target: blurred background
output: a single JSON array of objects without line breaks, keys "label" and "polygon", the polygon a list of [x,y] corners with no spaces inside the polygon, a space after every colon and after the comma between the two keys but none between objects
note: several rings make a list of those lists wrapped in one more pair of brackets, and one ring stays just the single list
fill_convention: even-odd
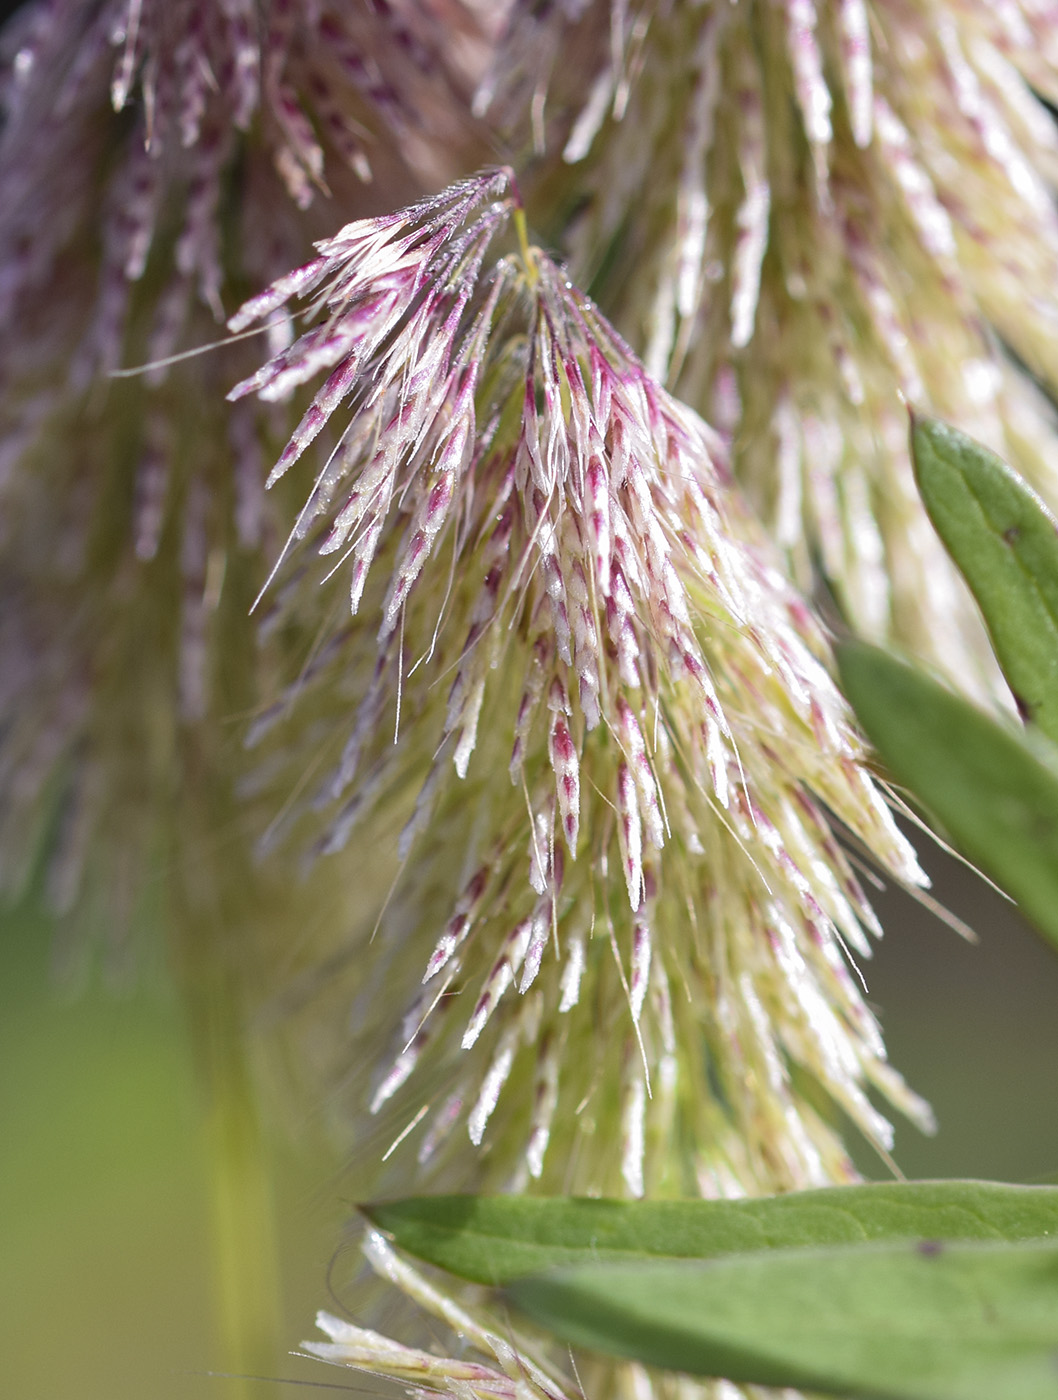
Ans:
[{"label": "blurred background", "polygon": [[[179,1006],[159,962],[130,988],[63,994],[50,973],[52,932],[39,914],[25,908],[3,918],[0,946],[0,1352],[5,1394],[21,1400],[243,1400],[248,1387],[226,1376],[216,1317],[210,1243],[210,1181],[194,1073]],[[898,1126],[896,1160],[908,1176],[974,1176],[1026,1182],[1058,1171],[1058,959],[1022,925],[1005,900],[934,847],[925,852],[941,901],[980,932],[973,947],[898,891],[876,897],[887,935],[864,972],[873,1004],[882,1018],[893,1061],[936,1108],[941,1130],[933,1140]],[[338,1162],[329,1159],[308,1108],[304,1124],[275,1126],[270,1134],[283,1286],[283,1339],[290,1348],[312,1333],[316,1307],[341,1307],[328,1291],[330,1272],[340,1281],[348,1258],[337,1257],[350,1210]],[[366,1379],[279,1353],[271,1382],[252,1387],[253,1396],[294,1394],[281,1378],[363,1391],[375,1389]],[[860,1149],[859,1168],[871,1178],[889,1175],[884,1163]]]},{"label": "blurred background", "polygon": [[[907,1177],[975,1177],[1025,1183],[1058,1172],[1058,955],[1023,923],[1008,900],[922,835],[911,834],[934,881],[933,896],[976,931],[980,941],[972,945],[897,889],[872,900],[887,932],[872,962],[862,966],[873,1006],[882,1023],[891,1060],[934,1106],[939,1127],[933,1139],[898,1121],[895,1159]],[[884,1167],[861,1152],[856,1159],[866,1176],[885,1177]]]},{"label": "blurred background", "polygon": [[[0,1391],[17,1400],[237,1400],[291,1393],[279,1384],[249,1386],[227,1377],[211,1236],[211,1177],[201,1098],[181,1007],[161,965],[140,972],[133,987],[64,990],[52,973],[53,929],[29,907],[0,917]],[[269,1134],[282,1264],[282,1346],[313,1336],[315,1309],[330,1304],[327,1276],[351,1210],[310,1119],[302,1135],[296,1122]],[[276,1353],[273,1375],[343,1382],[343,1374]]]}]

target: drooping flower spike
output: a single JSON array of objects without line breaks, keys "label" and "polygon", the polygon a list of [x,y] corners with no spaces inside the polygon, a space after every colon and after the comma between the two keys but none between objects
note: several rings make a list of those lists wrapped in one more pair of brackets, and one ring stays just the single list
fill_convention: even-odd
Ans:
[{"label": "drooping flower spike", "polygon": [[1041,101],[1058,95],[1058,56],[1050,7],[1031,0],[907,3],[903,0],[771,0],[677,5],[598,2],[512,7],[508,32],[480,101],[494,119],[546,154],[535,176],[574,275],[593,291],[657,376],[722,430],[731,443],[735,474],[807,590],[821,570],[856,629],[918,651],[970,690],[1002,689],[971,603],[929,528],[915,492],[908,459],[905,400],[953,420],[1012,460],[1052,502],[1058,500],[1054,416],[1029,375],[1058,388],[1058,131]]},{"label": "drooping flower spike", "polygon": [[[344,1019],[355,995],[349,1061],[368,1066],[367,1045],[391,1044],[391,1061],[355,1090],[409,1135],[396,1152],[451,1175],[460,1136],[486,1146],[492,1185],[534,1178],[568,1189],[630,1192],[764,1190],[842,1179],[850,1169],[837,1137],[800,1091],[794,1066],[816,1079],[884,1151],[891,1129],[867,1098],[871,1085],[922,1121],[926,1112],[887,1065],[879,1034],[844,961],[849,946],[865,957],[874,920],[828,822],[832,811],[898,880],[924,879],[867,773],[846,712],[826,670],[826,640],[736,498],[715,433],[662,389],[560,267],[529,243],[508,171],[491,171],[392,217],[358,222],[319,246],[319,257],[246,305],[233,329],[303,300],[308,328],[232,394],[278,394],[328,373],[272,475],[286,473],[316,436],[330,434],[329,450],[291,540],[293,586],[280,588],[268,629],[317,608],[309,582],[323,570],[345,575],[355,618],[336,629],[252,738],[284,748],[268,731],[288,715],[313,737],[293,754],[324,769],[289,811],[320,855],[342,849],[364,892],[364,915],[317,979],[313,1034],[327,999]],[[521,234],[519,251],[488,251],[509,229]],[[354,994],[338,975],[343,958],[355,969]]]}]

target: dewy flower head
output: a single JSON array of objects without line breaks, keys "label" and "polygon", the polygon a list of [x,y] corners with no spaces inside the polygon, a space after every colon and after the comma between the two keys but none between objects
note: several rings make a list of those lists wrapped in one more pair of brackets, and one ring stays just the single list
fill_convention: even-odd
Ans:
[{"label": "dewy flower head", "polygon": [[[797,1086],[800,1070],[815,1078],[882,1149],[891,1131],[866,1094],[871,1085],[920,1118],[925,1111],[887,1066],[877,1027],[846,968],[843,942],[866,956],[873,917],[828,825],[827,808],[902,882],[924,878],[865,770],[846,712],[825,668],[826,642],[732,493],[717,436],[653,380],[592,304],[539,249],[529,247],[508,172],[493,170],[397,215],[353,224],[319,247],[319,257],[246,305],[231,326],[276,316],[291,298],[307,299],[310,326],[233,394],[281,395],[326,369],[328,374],[272,475],[287,471],[317,435],[338,428],[292,538],[299,583],[281,591],[267,627],[284,627],[307,604],[312,553],[338,557],[358,617],[334,634],[252,736],[259,743],[289,706],[334,728],[334,700],[356,696],[345,740],[326,776],[290,815],[315,830],[319,854],[345,847],[364,887],[364,920],[342,951],[356,969],[356,1062],[384,1035],[394,1054],[371,1084],[371,1107],[417,1129],[419,1162],[438,1166],[453,1155],[453,1127],[488,1145],[504,1181],[533,1177],[581,1190],[762,1190],[841,1179],[849,1170],[840,1142]],[[488,258],[488,248],[510,222],[523,235],[521,252]],[[333,957],[318,990],[340,1000]]]},{"label": "dewy flower head", "polygon": [[957,422],[1015,462],[1053,504],[1058,498],[1053,414],[1024,370],[1058,387],[1058,132],[1040,100],[1058,95],[1058,50],[1050,7],[1032,1],[780,0],[683,4],[594,2],[546,6],[517,2],[481,106],[546,156],[535,167],[572,267],[645,356],[647,366],[731,438],[735,474],[807,587],[821,569],[854,627],[869,635],[894,638],[939,664],[962,686],[997,689],[998,681],[973,607],[925,520],[908,465],[905,400]]}]

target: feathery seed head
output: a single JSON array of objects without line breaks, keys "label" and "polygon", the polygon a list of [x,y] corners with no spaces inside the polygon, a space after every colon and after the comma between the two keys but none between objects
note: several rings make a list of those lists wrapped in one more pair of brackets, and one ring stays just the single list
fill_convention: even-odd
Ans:
[{"label": "feathery seed head", "polygon": [[[361,1044],[389,1038],[394,1058],[373,1083],[372,1110],[423,1114],[418,1157],[442,1170],[458,1120],[513,1180],[533,1176],[591,1190],[717,1189],[725,1157],[755,1190],[825,1181],[846,1171],[838,1142],[793,1087],[792,1063],[812,1073],[881,1147],[891,1131],[865,1093],[871,1084],[920,1117],[924,1111],[887,1068],[876,1027],[843,965],[842,941],[865,953],[872,917],[824,814],[832,810],[902,882],[924,878],[865,771],[845,709],[825,669],[826,641],[734,495],[718,436],[656,383],[593,305],[540,249],[489,252],[521,216],[509,171],[487,171],[393,217],[359,222],[319,246],[319,258],[246,306],[232,324],[272,315],[293,291],[308,304],[306,329],[232,394],[283,392],[327,372],[272,476],[286,471],[326,429],[330,448],[288,546],[302,569],[314,554],[339,554],[355,615],[310,681],[301,675],[289,699],[334,724],[334,695],[359,696],[329,772],[291,813],[325,853],[344,845],[353,868],[372,867],[379,892],[348,948],[357,968]],[[622,1123],[620,1163],[603,1149],[611,1121]],[[386,1030],[395,992],[403,984],[409,1010]],[[306,604],[309,570],[291,599],[292,617]],[[685,1160],[673,1161],[673,1141],[690,1144]]]}]

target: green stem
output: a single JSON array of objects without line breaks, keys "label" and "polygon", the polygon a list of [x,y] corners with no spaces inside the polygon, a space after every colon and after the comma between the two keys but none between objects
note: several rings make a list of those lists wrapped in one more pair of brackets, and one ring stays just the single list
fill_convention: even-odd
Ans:
[{"label": "green stem", "polygon": [[239,1381],[239,1400],[250,1400],[264,1389],[249,1376],[274,1374],[282,1330],[278,1256],[267,1148],[256,1107],[243,1030],[235,995],[218,979],[193,1009],[206,1077],[207,1112],[205,1125],[211,1175],[215,1283],[219,1329],[225,1369],[245,1379]]}]

